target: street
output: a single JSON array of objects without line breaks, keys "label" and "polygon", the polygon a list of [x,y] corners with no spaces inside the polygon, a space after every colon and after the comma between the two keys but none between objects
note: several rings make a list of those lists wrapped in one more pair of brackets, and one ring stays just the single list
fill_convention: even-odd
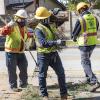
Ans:
[{"label": "street", "polygon": [[[61,58],[63,65],[65,69],[66,78],[66,82],[71,82],[76,83],[81,81],[85,79],[84,74],[84,72],[80,62],[80,51],[76,48],[69,48],[65,49],[61,52],[60,53]],[[5,61],[5,52],[3,51],[1,51],[0,56],[0,87],[1,85],[0,92],[0,98],[3,98],[1,99],[0,100],[6,100],[5,98],[9,98],[7,100],[18,100],[22,92],[20,93],[13,93],[9,91],[8,77],[7,72]],[[38,86],[38,80],[37,76],[36,76],[32,78],[33,71],[35,67],[35,64],[29,52],[28,51],[26,52],[25,53],[28,60],[29,65],[28,66],[29,83],[29,84],[33,84],[33,86]],[[94,72],[100,81],[100,66],[99,68],[100,60],[99,62],[100,56],[100,52],[99,54],[100,48],[96,48],[94,51],[92,56],[91,57],[92,63],[92,67]],[[100,92],[99,94],[100,89],[98,89],[96,93],[92,93],[85,91],[84,90],[80,92],[80,91],[76,94],[75,92],[75,100],[78,100],[78,98],[82,98],[86,100],[100,100],[99,98]],[[48,86],[53,86],[51,85],[57,84],[57,77],[52,69],[49,66],[48,76],[47,80]],[[36,58],[36,51],[32,51],[33,56],[34,54],[35,60]],[[74,91],[76,90],[72,90],[72,92]],[[87,98],[89,99],[86,99]]]},{"label": "street", "polygon": [[[69,48],[65,49],[62,49],[64,50],[59,53],[61,57],[62,62],[65,69],[65,70],[72,71],[76,71],[83,70],[82,65],[81,67],[80,56],[80,50],[79,52],[78,48]],[[100,64],[100,60],[99,62],[100,58],[100,54],[99,51],[100,53],[100,48],[96,48],[93,53],[91,57],[92,65],[93,70],[98,71],[100,70],[100,66],[99,68]],[[5,68],[6,70],[5,57],[5,52],[4,51],[0,51],[0,71],[5,72],[6,72]],[[25,53],[28,60],[28,69],[30,73],[30,69],[31,70],[35,68],[35,63],[30,54],[27,50]],[[36,60],[36,51],[32,51],[32,53]]]}]

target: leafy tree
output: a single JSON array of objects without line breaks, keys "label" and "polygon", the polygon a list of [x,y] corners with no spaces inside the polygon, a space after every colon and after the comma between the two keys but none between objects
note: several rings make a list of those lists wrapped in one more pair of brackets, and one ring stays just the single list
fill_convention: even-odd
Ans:
[{"label": "leafy tree", "polygon": [[63,3],[64,2],[66,2],[66,5],[68,9],[72,11],[75,10],[76,10],[76,5],[80,2],[86,2],[92,4],[93,4],[94,7],[92,8],[96,8],[100,9],[100,0],[58,0]]},{"label": "leafy tree", "polygon": [[72,11],[76,10],[76,7],[79,2],[87,2],[87,0],[66,0],[68,1],[67,4],[68,9]]}]

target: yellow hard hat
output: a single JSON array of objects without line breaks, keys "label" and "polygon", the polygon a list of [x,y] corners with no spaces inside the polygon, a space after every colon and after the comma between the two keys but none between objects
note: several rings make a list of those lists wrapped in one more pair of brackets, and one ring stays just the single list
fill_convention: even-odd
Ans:
[{"label": "yellow hard hat", "polygon": [[43,7],[38,7],[40,8],[37,8],[35,16],[36,19],[45,19],[51,16],[51,12],[49,12],[47,8]]},{"label": "yellow hard hat", "polygon": [[89,7],[89,5],[88,4],[84,2],[79,2],[81,3],[78,3],[77,7],[77,11],[81,10],[80,9],[85,7],[85,6]]}]

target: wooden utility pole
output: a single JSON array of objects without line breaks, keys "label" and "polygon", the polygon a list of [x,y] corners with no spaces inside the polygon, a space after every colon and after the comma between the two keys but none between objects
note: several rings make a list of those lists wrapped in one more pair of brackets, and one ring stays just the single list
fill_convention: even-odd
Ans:
[{"label": "wooden utility pole", "polygon": [[36,4],[35,8],[36,10],[39,6],[39,0],[36,0]]},{"label": "wooden utility pole", "polygon": [[24,6],[24,0],[23,1],[23,8]]},{"label": "wooden utility pole", "polygon": [[72,13],[73,12],[69,11],[69,15],[70,27],[70,34],[71,34],[73,29],[72,22]]}]

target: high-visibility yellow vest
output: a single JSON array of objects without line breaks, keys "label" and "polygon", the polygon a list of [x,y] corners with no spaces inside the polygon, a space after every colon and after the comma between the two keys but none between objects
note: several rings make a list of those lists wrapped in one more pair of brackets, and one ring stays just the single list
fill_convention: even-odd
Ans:
[{"label": "high-visibility yellow vest", "polygon": [[80,21],[81,27],[81,31],[77,39],[77,41],[80,47],[81,46],[85,46],[96,45],[97,41],[97,32],[96,19],[92,14],[87,14],[85,15],[79,19]]},{"label": "high-visibility yellow vest", "polygon": [[[55,40],[56,37],[53,32],[56,31],[52,29],[52,26],[51,28],[52,32],[49,30],[51,29],[49,29],[45,26],[39,23],[36,28],[37,28],[42,31],[43,34],[45,35],[46,41]],[[39,42],[37,37],[35,37],[36,40],[37,52],[46,53],[54,52],[58,49],[56,48],[58,47],[54,46],[46,48],[42,46],[41,45]]]},{"label": "high-visibility yellow vest", "polygon": [[[6,36],[5,49],[6,52],[10,52],[17,53],[23,52],[25,48],[25,42],[27,39],[27,34],[28,30],[27,32],[27,27],[24,27],[24,39],[22,39],[22,35],[21,34],[18,26],[16,24],[13,28],[13,30],[11,34]],[[22,50],[20,50],[21,48],[21,41],[23,41],[23,46]]]}]

